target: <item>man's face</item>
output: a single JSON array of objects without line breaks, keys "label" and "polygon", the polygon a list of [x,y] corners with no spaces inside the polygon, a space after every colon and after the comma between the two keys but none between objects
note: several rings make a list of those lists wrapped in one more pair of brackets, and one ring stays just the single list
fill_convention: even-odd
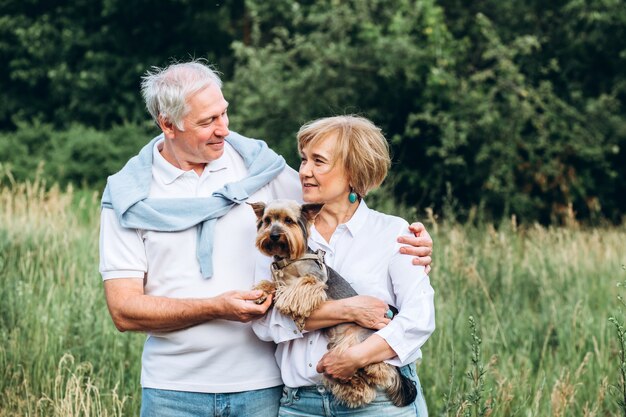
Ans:
[{"label": "man's face", "polygon": [[196,169],[203,169],[205,164],[209,163],[221,157],[224,151],[224,138],[229,135],[227,109],[228,103],[224,98],[220,88],[213,84],[189,97],[187,101],[190,111],[183,120],[184,131],[179,130],[175,125],[171,125],[169,129],[165,130],[166,138],[170,140],[172,155],[164,149],[167,154],[163,154],[166,159],[183,170]]}]

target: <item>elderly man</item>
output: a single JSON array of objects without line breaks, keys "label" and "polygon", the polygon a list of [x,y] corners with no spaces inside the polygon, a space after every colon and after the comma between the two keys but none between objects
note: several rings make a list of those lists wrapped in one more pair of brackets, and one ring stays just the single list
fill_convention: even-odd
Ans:
[{"label": "elderly man", "polygon": [[[251,290],[254,271],[255,214],[244,202],[267,201],[279,198],[302,200],[298,174],[262,142],[239,135],[228,128],[227,102],[222,93],[220,79],[210,67],[197,60],[147,72],[142,84],[142,92],[148,109],[162,131],[117,173],[109,178],[102,202],[100,245],[100,266],[109,311],[119,331],[141,331],[147,333],[142,359],[142,416],[269,416],[277,414],[282,382],[274,357],[274,344],[259,341],[248,322],[263,315],[270,306],[271,298],[259,306],[253,302],[260,294]],[[417,237],[404,240],[403,252],[416,257],[415,264],[430,264],[432,241],[420,223],[411,226]],[[355,297],[354,306],[381,318],[388,306],[370,297]]]}]

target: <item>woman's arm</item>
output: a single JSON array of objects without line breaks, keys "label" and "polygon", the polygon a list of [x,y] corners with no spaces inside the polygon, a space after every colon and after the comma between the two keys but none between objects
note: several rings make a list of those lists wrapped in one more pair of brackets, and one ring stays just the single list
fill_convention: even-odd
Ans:
[{"label": "woman's arm", "polygon": [[361,343],[353,346],[341,353],[334,351],[327,352],[318,363],[316,368],[318,373],[323,373],[327,376],[341,381],[349,379],[359,369],[374,363],[378,363],[396,356],[395,352],[384,339],[379,336],[374,334]]},{"label": "woman's arm", "polygon": [[[389,306],[377,298],[369,296],[356,296],[347,299],[326,301],[312,313],[305,323],[305,331],[309,332],[347,322],[354,322],[364,327],[379,331],[391,321],[384,316]],[[261,340],[279,343],[302,337],[302,333],[297,327],[293,319],[272,308],[266,315],[254,321],[252,326],[255,333]]]},{"label": "woman's arm", "polygon": [[363,327],[378,330],[386,326],[391,321],[384,316],[389,307],[386,303],[377,298],[369,296],[355,296],[349,298],[338,300],[330,300],[325,302],[311,314],[305,323],[305,330],[311,331],[333,326],[339,324],[349,322],[353,322]]},{"label": "woman's arm", "polygon": [[421,347],[433,332],[435,327],[434,291],[430,285],[430,281],[422,267],[420,277],[415,277],[415,267],[409,257],[396,253],[390,257],[388,268],[388,274],[393,292],[393,299],[399,309],[399,313],[388,325],[383,327],[363,342],[348,349],[342,353],[328,352],[320,361],[317,368],[319,372],[323,372],[329,376],[338,379],[347,379],[358,369],[369,364],[384,361],[396,366],[401,366],[415,361],[419,356]]},{"label": "woman's arm", "polygon": [[394,300],[397,304],[399,312],[389,325],[379,330],[376,334],[387,342],[398,356],[388,361],[391,365],[400,366],[413,362],[420,357],[420,349],[434,331],[435,325],[434,291],[429,278],[424,272],[421,278],[416,278],[412,272],[416,266],[406,260],[407,256],[397,255],[392,258],[388,269],[394,295]]},{"label": "woman's arm", "polygon": [[322,357],[317,366],[317,371],[337,380],[346,380],[359,369],[371,364],[386,361],[395,366],[400,366],[413,362],[417,359],[416,354],[435,328],[433,292],[427,277],[417,287],[412,289],[413,293],[404,295],[404,303],[400,305],[400,312],[390,323],[364,341],[340,353],[329,351]]}]

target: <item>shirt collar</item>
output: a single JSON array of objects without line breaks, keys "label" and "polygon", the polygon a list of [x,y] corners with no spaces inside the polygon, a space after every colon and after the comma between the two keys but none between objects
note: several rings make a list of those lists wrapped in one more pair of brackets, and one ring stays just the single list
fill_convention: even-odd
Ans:
[{"label": "shirt collar", "polygon": [[352,235],[352,236],[356,236],[365,224],[368,216],[369,209],[363,199],[361,199],[360,203],[352,217],[345,223],[345,226]]},{"label": "shirt collar", "polygon": [[[370,210],[367,206],[363,199],[362,199],[352,217],[345,223],[338,226],[339,229],[345,227],[354,238],[361,230],[363,230],[367,220],[368,214]],[[325,240],[317,230],[313,224],[311,227],[311,239],[326,250],[334,250],[329,247]]]},{"label": "shirt collar", "polygon": [[[153,171],[160,177],[164,184],[169,185],[182,176],[187,172],[171,164],[161,155],[160,151],[163,145],[164,139],[157,141],[153,149]],[[224,169],[228,168],[224,153],[220,158],[210,163],[206,166],[202,176]],[[226,144],[225,147],[230,145]]]}]

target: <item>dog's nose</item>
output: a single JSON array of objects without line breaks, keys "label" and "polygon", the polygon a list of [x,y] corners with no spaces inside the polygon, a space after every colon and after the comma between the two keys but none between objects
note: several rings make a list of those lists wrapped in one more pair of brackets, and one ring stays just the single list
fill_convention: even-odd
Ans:
[{"label": "dog's nose", "polygon": [[278,233],[270,233],[270,235],[269,235],[271,240],[274,241],[275,241],[279,240],[280,236],[280,234]]}]

